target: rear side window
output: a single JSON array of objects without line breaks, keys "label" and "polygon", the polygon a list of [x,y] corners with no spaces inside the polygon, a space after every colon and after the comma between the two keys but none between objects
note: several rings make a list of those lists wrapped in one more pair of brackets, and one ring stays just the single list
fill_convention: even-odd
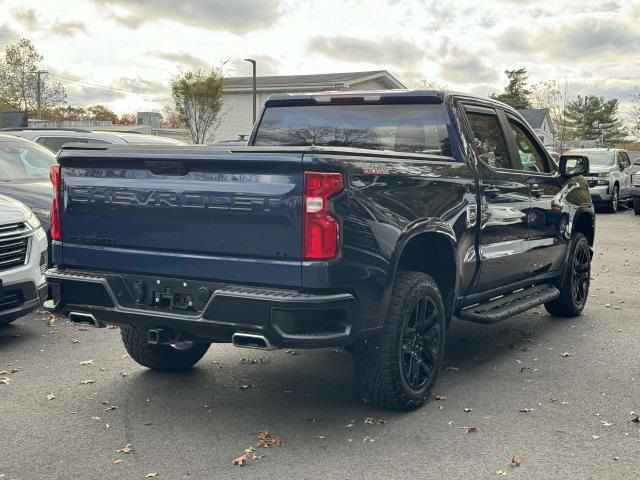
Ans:
[{"label": "rear side window", "polygon": [[511,166],[504,136],[496,114],[482,113],[467,111],[467,117],[473,134],[473,138],[476,151],[481,159],[490,166],[494,168],[510,169]]},{"label": "rear side window", "polygon": [[253,145],[261,146],[316,146],[345,147],[451,156],[451,150],[443,106],[439,104],[391,105],[364,105],[328,105],[272,107],[267,108],[259,125]]}]

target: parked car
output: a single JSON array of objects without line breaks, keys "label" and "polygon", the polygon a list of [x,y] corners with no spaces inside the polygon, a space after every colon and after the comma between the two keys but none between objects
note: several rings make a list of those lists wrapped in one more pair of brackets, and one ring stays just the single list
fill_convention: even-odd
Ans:
[{"label": "parked car", "polygon": [[67,143],[114,144],[163,144],[184,145],[184,142],[165,137],[135,133],[116,132],[108,131],[95,131],[78,128],[8,128],[2,130],[4,133],[17,136],[31,140],[44,146],[55,153],[59,151],[62,146]]},{"label": "parked car", "polygon": [[47,294],[47,287],[44,275],[47,264],[47,240],[46,235],[37,218],[29,208],[20,202],[0,194],[0,326],[6,325],[40,306]]},{"label": "parked car", "polygon": [[50,167],[56,163],[55,155],[49,150],[31,141],[22,138],[0,133],[0,192],[10,196],[24,203],[36,214],[45,231],[49,230],[49,214],[53,193],[49,179]]},{"label": "parked car", "polygon": [[630,185],[629,192],[633,200],[633,207],[635,215],[640,215],[640,159],[636,159],[631,170],[630,177]]},{"label": "parked car", "polygon": [[54,268],[48,270],[53,309],[67,314],[72,322],[97,326],[120,325],[124,345],[133,360],[153,370],[185,370],[199,361],[214,342],[229,342],[238,347],[264,349],[350,346],[354,354],[356,378],[368,402],[383,407],[411,410],[429,399],[443,361],[446,331],[453,317],[490,325],[542,304],[556,316],[575,317],[581,313],[588,298],[595,217],[586,181],[580,176],[590,171],[587,156],[561,156],[557,172],[541,142],[515,109],[493,100],[443,92],[388,91],[275,96],[268,100],[247,147],[225,152],[209,148],[120,146],[80,150],[63,148],[51,172],[55,195],[52,227]]},{"label": "parked car", "polygon": [[597,206],[604,206],[611,213],[617,213],[619,204],[631,201],[630,189],[630,170],[631,164],[628,154],[625,150],[612,148],[590,148],[588,149],[574,149],[567,152],[568,155],[583,155],[589,158],[590,172],[586,178],[589,184],[589,188],[593,203]]}]

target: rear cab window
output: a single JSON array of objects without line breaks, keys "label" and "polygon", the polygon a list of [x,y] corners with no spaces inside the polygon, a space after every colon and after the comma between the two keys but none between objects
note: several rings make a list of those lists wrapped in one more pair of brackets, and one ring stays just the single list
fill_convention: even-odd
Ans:
[{"label": "rear cab window", "polygon": [[269,106],[265,111],[256,132],[253,145],[258,146],[317,146],[358,148],[446,156],[452,155],[444,108],[442,104],[342,104],[338,105]]}]

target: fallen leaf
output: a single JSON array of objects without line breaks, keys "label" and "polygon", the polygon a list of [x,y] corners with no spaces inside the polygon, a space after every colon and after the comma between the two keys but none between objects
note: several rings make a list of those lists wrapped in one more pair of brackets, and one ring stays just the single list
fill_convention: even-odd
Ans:
[{"label": "fallen leaf", "polygon": [[563,354],[562,352],[560,356],[562,357],[566,357],[565,358],[570,356],[572,355],[568,352],[564,352]]},{"label": "fallen leaf", "polygon": [[363,444],[367,443],[371,443],[375,442],[375,439],[371,437],[367,436],[363,438]]},{"label": "fallen leaf", "polygon": [[159,476],[159,473],[155,472],[151,472],[147,474],[146,473],[145,478],[155,478]]},{"label": "fallen leaf", "polygon": [[258,442],[257,446],[260,447],[267,448],[271,446],[276,446],[280,447],[284,446],[284,441],[278,437],[273,437],[268,431],[258,432],[257,438]]},{"label": "fallen leaf", "polygon": [[472,411],[472,409],[470,408],[464,408],[464,412],[467,413],[473,412]]},{"label": "fallen leaf", "polygon": [[76,344],[79,343],[79,340],[74,338],[73,340],[72,338],[72,343]]},{"label": "fallen leaf", "polygon": [[82,326],[77,329],[79,331],[87,331],[90,329],[87,327]]},{"label": "fallen leaf", "polygon": [[499,469],[501,470],[496,470],[496,475],[501,476],[507,476],[507,472],[503,470]]},{"label": "fallen leaf", "polygon": [[594,440],[596,440],[600,438],[600,436],[598,435],[593,435],[590,437]]},{"label": "fallen leaf", "polygon": [[447,398],[445,396],[439,395],[434,395],[434,400],[439,401],[445,401]]},{"label": "fallen leaf", "polygon": [[125,371],[123,371],[119,374],[123,377],[125,377],[129,374]]},{"label": "fallen leaf", "polygon": [[327,437],[323,435],[318,435],[317,438],[320,439],[326,439]]},{"label": "fallen leaf", "polygon": [[114,410],[118,408],[118,407],[113,405],[111,406],[107,407],[109,408],[104,409],[105,412]]},{"label": "fallen leaf", "polygon": [[446,367],[445,370],[451,372],[459,372],[460,370],[460,368],[451,366],[450,367]]},{"label": "fallen leaf", "polygon": [[82,366],[94,365],[94,360],[83,360],[85,361],[81,361],[80,364]]},{"label": "fallen leaf", "polygon": [[516,467],[520,466],[520,460],[514,455],[511,460],[510,464],[512,467]]},{"label": "fallen leaf", "polygon": [[619,458],[618,456],[614,456],[613,459],[613,460],[617,462],[618,460],[619,462]]},{"label": "fallen leaf", "polygon": [[535,410],[532,408],[523,408],[518,410],[520,411],[518,412],[523,413],[529,413]]},{"label": "fallen leaf", "polygon": [[8,377],[3,377],[1,378],[0,379],[0,384],[9,385],[11,381],[12,380]]},{"label": "fallen leaf", "polygon": [[95,383],[95,380],[91,379],[81,380],[80,384],[86,385]]},{"label": "fallen leaf", "polygon": [[122,463],[125,461],[121,459],[117,459],[112,463],[117,464]]},{"label": "fallen leaf", "polygon": [[255,385],[251,384],[242,384],[238,387],[242,390],[246,390],[250,388],[255,388]]},{"label": "fallen leaf", "polygon": [[46,396],[47,400],[52,400],[56,398],[57,397],[53,394],[49,394]]},{"label": "fallen leaf", "polygon": [[630,420],[630,421],[634,423],[640,423],[640,416],[636,415]]},{"label": "fallen leaf", "polygon": [[134,452],[135,451],[133,447],[132,448],[130,444],[127,444],[126,446],[116,450],[116,453],[120,453],[129,454]]},{"label": "fallen leaf", "polygon": [[460,428],[465,430],[465,433],[477,433],[478,430],[477,427],[469,426],[463,426],[465,427],[460,427]]},{"label": "fallen leaf", "polygon": [[234,466],[242,466],[246,465],[247,457],[244,453],[243,455],[242,455],[234,460],[233,463]]},{"label": "fallen leaf", "polygon": [[611,422],[604,421],[600,421],[600,424],[605,427],[608,427],[613,425],[613,423]]},{"label": "fallen leaf", "polygon": [[384,420],[382,419],[375,419],[371,417],[365,417],[363,421],[364,424],[384,424],[388,423]]}]

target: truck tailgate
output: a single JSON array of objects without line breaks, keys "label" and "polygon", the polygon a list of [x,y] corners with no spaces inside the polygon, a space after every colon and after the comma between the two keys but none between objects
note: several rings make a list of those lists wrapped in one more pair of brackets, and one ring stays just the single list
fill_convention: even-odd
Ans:
[{"label": "truck tailgate", "polygon": [[53,260],[67,267],[80,266],[84,268],[241,282],[263,278],[267,284],[300,285],[302,222],[301,197],[303,184],[302,153],[222,153],[203,148],[153,150],[129,148],[120,150],[111,147],[104,150],[64,150],[60,155],[62,187],[62,257]]}]

